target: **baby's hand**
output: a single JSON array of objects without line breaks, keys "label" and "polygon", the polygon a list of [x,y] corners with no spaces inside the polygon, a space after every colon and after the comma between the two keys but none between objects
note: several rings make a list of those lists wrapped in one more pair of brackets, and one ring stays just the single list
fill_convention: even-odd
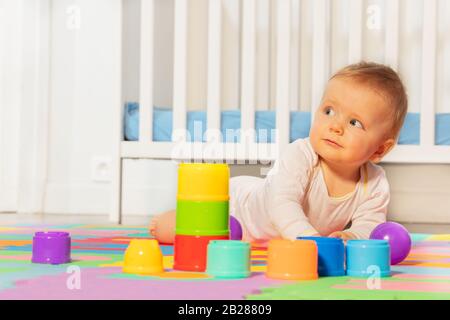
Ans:
[{"label": "baby's hand", "polygon": [[356,239],[356,237],[353,233],[346,231],[339,231],[331,233],[328,237],[333,238],[339,238],[345,241],[347,240]]}]

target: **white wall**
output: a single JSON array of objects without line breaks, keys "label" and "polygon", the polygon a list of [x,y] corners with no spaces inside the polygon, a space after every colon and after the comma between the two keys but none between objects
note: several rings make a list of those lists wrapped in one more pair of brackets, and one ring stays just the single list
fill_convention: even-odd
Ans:
[{"label": "white wall", "polygon": [[0,0],[0,211],[17,211],[18,174],[19,142],[19,112],[21,104],[22,66],[22,27],[23,1]]},{"label": "white wall", "polygon": [[47,154],[49,100],[50,38],[50,18],[50,0],[23,0],[23,6],[22,59],[21,64],[22,68],[20,118],[19,133],[18,190],[17,212],[42,212],[44,208],[43,200],[46,184],[47,162],[48,164]]},{"label": "white wall", "polygon": [[58,0],[53,2],[51,20],[51,56],[49,152],[48,182],[45,197],[45,212],[56,213],[107,213],[110,194],[110,181],[93,181],[92,170],[95,159],[100,159],[99,166],[108,166],[112,153],[114,134],[113,115],[121,101],[119,82],[121,75],[120,71],[121,47],[121,0],[98,0],[94,1],[84,0]]}]

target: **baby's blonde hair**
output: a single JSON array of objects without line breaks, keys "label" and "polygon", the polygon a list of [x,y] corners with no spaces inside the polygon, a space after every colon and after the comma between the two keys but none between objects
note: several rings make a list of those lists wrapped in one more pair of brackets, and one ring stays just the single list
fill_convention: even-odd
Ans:
[{"label": "baby's blonde hair", "polygon": [[385,98],[388,104],[392,109],[392,124],[391,133],[393,134],[392,138],[397,139],[404,122],[405,117],[407,113],[408,104],[408,100],[405,88],[398,74],[391,68],[385,65],[364,61],[359,63],[353,64],[343,68],[333,75],[330,80],[336,78],[350,78],[362,84],[366,84],[375,90]]}]

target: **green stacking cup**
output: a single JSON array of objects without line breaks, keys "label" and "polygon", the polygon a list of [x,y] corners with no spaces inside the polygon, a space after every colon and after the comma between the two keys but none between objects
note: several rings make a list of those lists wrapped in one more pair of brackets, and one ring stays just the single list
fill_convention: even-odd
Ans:
[{"label": "green stacking cup", "polygon": [[206,236],[223,236],[229,234],[229,201],[201,201],[177,200],[176,217],[176,234],[179,235]]},{"label": "green stacking cup", "polygon": [[251,276],[250,265],[250,255],[251,257],[250,244],[247,242],[232,240],[213,240],[209,242],[207,252],[207,266],[206,273],[217,278],[245,278]]}]

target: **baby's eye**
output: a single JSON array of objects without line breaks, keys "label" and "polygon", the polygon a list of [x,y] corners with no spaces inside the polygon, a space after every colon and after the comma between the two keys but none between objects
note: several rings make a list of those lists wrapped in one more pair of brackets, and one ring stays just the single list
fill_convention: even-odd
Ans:
[{"label": "baby's eye", "polygon": [[326,107],[324,113],[327,115],[331,115],[331,116],[335,115],[335,114],[334,110],[330,107]]},{"label": "baby's eye", "polygon": [[357,119],[352,119],[350,122],[351,125],[359,128],[363,129],[363,126],[360,121],[356,120]]}]

